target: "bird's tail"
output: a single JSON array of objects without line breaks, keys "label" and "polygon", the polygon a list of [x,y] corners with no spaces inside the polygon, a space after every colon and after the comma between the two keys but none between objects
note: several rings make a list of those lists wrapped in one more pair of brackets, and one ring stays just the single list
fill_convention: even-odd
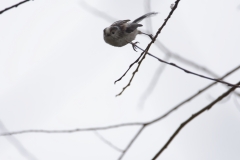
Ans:
[{"label": "bird's tail", "polygon": [[142,21],[144,19],[151,16],[158,14],[158,12],[152,12],[148,13],[138,18],[131,23],[138,23]]}]

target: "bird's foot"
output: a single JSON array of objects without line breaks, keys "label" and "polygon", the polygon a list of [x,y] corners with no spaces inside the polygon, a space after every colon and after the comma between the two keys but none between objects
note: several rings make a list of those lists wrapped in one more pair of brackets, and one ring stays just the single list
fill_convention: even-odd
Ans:
[{"label": "bird's foot", "polygon": [[140,42],[131,42],[133,49],[133,50],[137,52],[136,48],[137,50],[137,48],[136,44]]}]

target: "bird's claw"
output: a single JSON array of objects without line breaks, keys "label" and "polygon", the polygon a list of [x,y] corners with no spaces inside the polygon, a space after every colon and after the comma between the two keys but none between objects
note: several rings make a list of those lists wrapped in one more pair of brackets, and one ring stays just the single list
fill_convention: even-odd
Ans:
[{"label": "bird's claw", "polygon": [[137,51],[136,48],[137,50],[136,44],[140,42],[133,42],[135,43],[131,42],[133,49],[133,50],[137,52]]}]

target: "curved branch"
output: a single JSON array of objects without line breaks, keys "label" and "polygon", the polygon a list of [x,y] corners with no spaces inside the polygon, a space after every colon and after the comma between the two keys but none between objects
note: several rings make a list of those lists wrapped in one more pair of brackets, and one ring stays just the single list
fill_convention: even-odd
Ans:
[{"label": "curved branch", "polygon": [[32,0],[25,0],[9,7],[4,9],[5,10],[0,11],[0,15],[1,14],[9,10],[19,6],[20,5],[21,5],[27,2],[31,1]]}]

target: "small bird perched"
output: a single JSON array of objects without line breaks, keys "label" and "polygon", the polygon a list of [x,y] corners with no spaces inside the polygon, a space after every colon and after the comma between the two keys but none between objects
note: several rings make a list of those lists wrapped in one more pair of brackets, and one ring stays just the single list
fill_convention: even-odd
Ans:
[{"label": "small bird perched", "polygon": [[154,37],[150,34],[144,33],[137,29],[137,28],[142,26],[142,25],[137,23],[141,22],[141,21],[146,18],[157,14],[157,12],[150,12],[138,18],[132,22],[128,22],[131,20],[120,20],[115,22],[110,26],[106,28],[103,30],[104,38],[105,42],[113,46],[120,47],[121,47],[129,43],[131,43],[133,47],[133,48],[136,52],[135,47],[136,43],[139,43],[137,42],[133,43],[132,41],[134,40],[138,33],[139,34],[143,34],[148,35],[152,40],[153,38]]}]

